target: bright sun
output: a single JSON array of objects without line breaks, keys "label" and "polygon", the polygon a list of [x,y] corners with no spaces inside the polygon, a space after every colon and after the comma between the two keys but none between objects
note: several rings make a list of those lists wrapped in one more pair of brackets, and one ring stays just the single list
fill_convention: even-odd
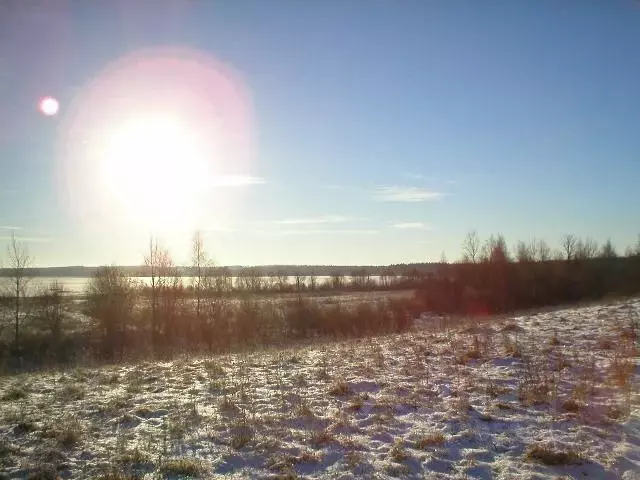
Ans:
[{"label": "bright sun", "polygon": [[[252,108],[243,82],[233,71],[207,54],[191,50],[168,47],[134,52],[113,62],[83,88],[68,106],[60,127],[59,149],[60,163],[60,191],[74,218],[90,229],[121,229],[157,234],[168,238],[199,228],[213,228],[227,219],[233,219],[244,189],[238,188],[251,183],[251,165],[254,155],[252,139]],[[52,111],[52,105],[46,105],[46,111]]]},{"label": "bright sun", "polygon": [[110,192],[111,198],[120,203],[124,211],[134,219],[144,218],[153,228],[167,223],[174,227],[189,223],[190,212],[194,212],[198,202],[198,197],[206,183],[206,179],[212,176],[212,163],[205,148],[191,132],[187,125],[172,117],[155,116],[134,118],[105,133],[100,150],[99,163],[100,177],[106,190]]}]

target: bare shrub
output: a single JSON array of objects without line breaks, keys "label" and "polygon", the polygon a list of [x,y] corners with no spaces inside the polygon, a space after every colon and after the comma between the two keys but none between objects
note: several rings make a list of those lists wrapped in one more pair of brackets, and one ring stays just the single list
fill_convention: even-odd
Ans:
[{"label": "bare shrub", "polygon": [[444,444],[445,440],[444,434],[440,431],[432,430],[421,435],[417,441],[416,440],[415,448],[420,450],[424,450],[428,447],[436,446]]},{"label": "bare shrub", "polygon": [[167,475],[174,475],[190,477],[197,477],[205,474],[207,470],[201,460],[193,457],[181,457],[179,458],[168,459],[161,463],[160,470],[161,472]]},{"label": "bare shrub", "polygon": [[558,450],[548,445],[536,445],[529,447],[525,454],[525,458],[529,460],[552,466],[573,464],[581,461],[581,457],[576,453],[572,451],[568,451]]},{"label": "bare shrub", "polygon": [[351,389],[348,383],[343,379],[339,379],[331,385],[329,390],[329,394],[336,396],[345,396],[351,394]]},{"label": "bare shrub", "polygon": [[88,313],[98,321],[104,340],[103,344],[107,355],[112,357],[118,352],[122,358],[126,340],[126,328],[131,321],[135,302],[134,293],[134,287],[131,280],[125,272],[116,266],[105,266],[99,268],[89,282],[86,291],[86,308]]}]

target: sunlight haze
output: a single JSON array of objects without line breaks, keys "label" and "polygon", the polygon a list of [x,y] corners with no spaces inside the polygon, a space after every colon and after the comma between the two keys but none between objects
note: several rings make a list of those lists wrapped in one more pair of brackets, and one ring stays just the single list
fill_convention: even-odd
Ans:
[{"label": "sunlight haze", "polygon": [[[640,9],[635,2],[519,2],[377,1],[309,2],[244,0],[170,3],[156,9],[148,2],[117,1],[98,5],[58,0],[32,9],[18,2],[0,13],[0,160],[0,244],[12,234],[27,241],[37,265],[140,264],[150,235],[163,239],[178,263],[189,262],[189,241],[196,228],[204,232],[208,251],[218,264],[379,264],[457,259],[465,232],[476,228],[482,236],[502,232],[510,246],[519,239],[544,238],[555,248],[565,232],[603,242],[610,237],[620,251],[634,243],[638,232],[639,123]],[[51,95],[40,103],[40,113],[32,111],[43,91]]]}]

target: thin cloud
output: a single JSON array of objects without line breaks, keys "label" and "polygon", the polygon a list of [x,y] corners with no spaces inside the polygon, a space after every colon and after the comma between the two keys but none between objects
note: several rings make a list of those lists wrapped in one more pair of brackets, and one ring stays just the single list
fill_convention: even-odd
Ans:
[{"label": "thin cloud", "polygon": [[322,215],[322,216],[303,218],[292,218],[273,221],[274,224],[283,225],[313,225],[322,224],[343,223],[349,220],[348,217],[343,216],[339,215]]},{"label": "thin cloud", "polygon": [[14,226],[0,225],[0,230],[14,230],[14,231],[18,230],[22,230],[22,227],[16,226]]},{"label": "thin cloud", "polygon": [[424,175],[420,174],[412,173],[406,173],[403,175],[407,178],[415,180],[419,180],[424,179]]},{"label": "thin cloud", "polygon": [[430,190],[423,188],[411,186],[387,186],[383,187],[378,187],[375,193],[375,196],[378,201],[387,202],[420,202],[431,201],[440,199],[444,195],[443,193]]},{"label": "thin cloud", "polygon": [[403,223],[397,223],[392,225],[391,224],[392,228],[399,229],[406,229],[425,230],[429,230],[430,228],[428,225],[422,222],[407,222]]},{"label": "thin cloud", "polygon": [[303,235],[375,235],[380,233],[379,230],[369,229],[288,229],[284,230],[263,231],[260,233],[271,235],[280,236]]},{"label": "thin cloud", "polygon": [[[47,243],[51,242],[51,238],[41,237],[20,237],[16,236],[14,240],[23,242],[42,243]],[[0,240],[5,241],[12,240],[12,236],[2,236],[1,235]]]},{"label": "thin cloud", "polygon": [[206,233],[213,233],[211,232],[220,233],[225,233],[236,232],[237,230],[236,228],[229,226],[221,225],[216,226],[208,227],[202,230]]},{"label": "thin cloud", "polygon": [[265,184],[266,182],[265,178],[246,175],[221,175],[213,178],[210,185],[217,187],[239,187],[243,186]]}]

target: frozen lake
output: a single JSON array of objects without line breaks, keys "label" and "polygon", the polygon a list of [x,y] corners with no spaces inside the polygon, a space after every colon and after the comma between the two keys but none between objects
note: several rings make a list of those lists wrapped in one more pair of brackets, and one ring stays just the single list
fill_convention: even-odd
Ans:
[{"label": "frozen lake", "polygon": [[[29,282],[29,287],[34,294],[54,281],[61,283],[66,291],[71,294],[80,294],[84,292],[90,279],[89,277],[33,277]],[[131,277],[137,282],[148,285],[150,282],[150,277]],[[320,285],[328,281],[332,277],[326,276],[316,276],[317,284]],[[190,285],[192,281],[192,277],[183,277],[183,281],[184,285]],[[380,282],[380,276],[371,275],[370,279],[375,282]],[[295,277],[290,276],[287,281],[292,285],[295,281]],[[352,277],[345,276],[343,281],[349,282]],[[271,281],[271,277],[262,277],[265,282]],[[232,279],[235,286],[238,278],[238,277],[234,276]]]}]

